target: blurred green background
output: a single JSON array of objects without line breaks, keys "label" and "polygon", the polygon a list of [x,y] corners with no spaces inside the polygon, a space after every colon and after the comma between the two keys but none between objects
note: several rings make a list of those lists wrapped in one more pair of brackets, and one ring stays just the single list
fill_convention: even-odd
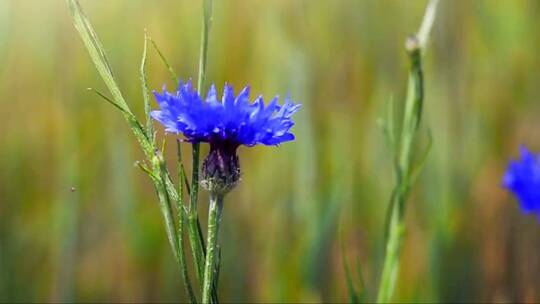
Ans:
[{"label": "blurred green background", "polygon": [[[221,88],[226,81],[238,88],[251,83],[253,95],[290,95],[304,106],[296,118],[297,141],[277,147],[242,148],[243,183],[227,198],[221,234],[223,255],[219,294],[224,302],[342,302],[348,300],[340,242],[345,242],[345,254],[351,264],[360,261],[369,296],[374,297],[381,267],[384,214],[393,183],[391,157],[376,122],[392,97],[400,104],[404,93],[408,62],[402,45],[407,35],[418,30],[426,1],[390,0],[321,1],[299,0],[250,1],[238,0],[216,0],[209,52],[209,80]],[[132,164],[144,158],[127,126],[117,111],[85,89],[91,86],[106,91],[71,21],[65,2],[56,0],[0,0],[0,301],[178,301],[186,298],[167,240],[155,194],[146,176]],[[396,297],[402,301],[540,301],[540,222],[533,216],[522,216],[516,203],[499,185],[507,161],[517,155],[521,142],[537,152],[540,148],[540,2],[536,0],[442,0],[425,60],[426,102],[422,139],[430,128],[435,145],[407,208],[407,233]],[[143,110],[138,75],[144,29],[154,38],[182,78],[196,77],[201,10],[198,0],[87,0],[81,2],[103,42],[127,100],[139,116]],[[151,51],[149,69],[150,87],[158,89],[165,83],[174,86],[155,52]]]}]

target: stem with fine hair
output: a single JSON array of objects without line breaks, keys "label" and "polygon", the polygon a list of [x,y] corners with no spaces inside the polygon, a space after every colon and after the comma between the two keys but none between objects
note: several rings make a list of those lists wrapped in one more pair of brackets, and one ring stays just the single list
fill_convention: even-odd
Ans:
[{"label": "stem with fine hair", "polygon": [[207,239],[207,248],[205,264],[203,286],[202,303],[210,303],[211,290],[213,286],[214,279],[217,248],[218,236],[223,206],[223,194],[210,193],[210,198],[208,222]]}]

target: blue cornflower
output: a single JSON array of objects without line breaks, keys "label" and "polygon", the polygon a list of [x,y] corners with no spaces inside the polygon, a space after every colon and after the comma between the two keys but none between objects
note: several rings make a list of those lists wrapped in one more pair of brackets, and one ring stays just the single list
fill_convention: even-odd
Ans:
[{"label": "blue cornflower", "polygon": [[526,213],[535,213],[540,216],[540,155],[535,155],[528,151],[526,147],[523,146],[520,148],[521,160],[512,160],[509,165],[503,179],[503,183],[504,187],[512,192],[520,202],[522,210]]},{"label": "blue cornflower", "polygon": [[269,145],[277,145],[284,142],[294,140],[294,135],[289,132],[294,123],[291,118],[301,105],[292,103],[287,96],[283,105],[279,105],[277,96],[272,99],[269,104],[265,107],[262,96],[257,97],[252,104],[249,98],[250,90],[247,86],[235,97],[232,85],[225,85],[221,101],[218,98],[216,88],[212,84],[204,102],[199,94],[193,87],[191,81],[179,84],[177,92],[173,93],[168,92],[164,89],[162,93],[153,92],[161,110],[151,111],[152,117],[164,125],[167,132],[182,133],[187,141],[195,143],[205,142],[210,144],[210,152],[203,165],[203,184],[212,190],[227,191],[231,189],[239,179],[240,173],[236,150],[240,145],[253,146],[258,144]]}]

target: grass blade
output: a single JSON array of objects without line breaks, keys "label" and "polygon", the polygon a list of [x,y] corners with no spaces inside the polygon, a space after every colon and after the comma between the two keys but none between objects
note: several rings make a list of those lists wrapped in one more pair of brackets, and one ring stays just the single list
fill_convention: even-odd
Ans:
[{"label": "grass blade", "polygon": [[82,9],[78,0],[67,0],[70,11],[73,18],[75,27],[79,33],[100,75],[113,96],[113,99],[119,108],[121,108],[126,112],[131,113],[131,112],[114,78],[112,70],[105,53],[104,49],[87,17],[82,10]]},{"label": "grass blade", "polygon": [[179,78],[172,67],[169,63],[166,58],[161,51],[154,40],[149,36],[148,37],[148,38],[156,51],[168,70],[170,74],[170,76],[175,83],[175,85],[178,85],[179,81]]},{"label": "grass blade", "polygon": [[140,76],[141,86],[144,104],[144,108],[146,123],[146,130],[147,136],[153,143],[154,139],[154,134],[152,120],[150,113],[151,109],[149,89],[147,83],[146,69],[147,61],[147,56],[148,36],[145,29],[143,52],[140,68]]},{"label": "grass blade", "polygon": [[131,111],[124,98],[114,78],[112,69],[105,54],[105,52],[92,26],[82,10],[78,0],[66,0],[73,18],[74,25],[83,41],[98,72],[112,95],[112,99],[104,98],[113,104],[116,108],[120,109],[141,146],[148,157],[152,157],[154,149],[152,143],[148,138],[146,132]]}]

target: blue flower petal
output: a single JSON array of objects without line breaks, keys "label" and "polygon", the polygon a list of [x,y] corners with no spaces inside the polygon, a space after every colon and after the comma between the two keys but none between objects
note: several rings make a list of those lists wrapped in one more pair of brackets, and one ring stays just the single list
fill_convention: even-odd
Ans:
[{"label": "blue flower petal", "polygon": [[176,92],[169,92],[164,89],[162,93],[153,92],[160,110],[151,111],[151,116],[162,124],[168,132],[181,133],[191,142],[226,143],[237,145],[253,146],[258,144],[269,145],[277,145],[284,142],[294,140],[294,135],[289,132],[294,123],[291,117],[300,108],[300,104],[293,104],[288,96],[283,105],[279,105],[277,95],[266,107],[262,96],[258,97],[250,104],[250,90],[249,86],[244,87],[239,94],[235,96],[232,85],[225,84],[222,97],[218,99],[216,87],[212,84],[203,102],[199,93],[194,89],[190,80],[185,83],[180,82]]}]

